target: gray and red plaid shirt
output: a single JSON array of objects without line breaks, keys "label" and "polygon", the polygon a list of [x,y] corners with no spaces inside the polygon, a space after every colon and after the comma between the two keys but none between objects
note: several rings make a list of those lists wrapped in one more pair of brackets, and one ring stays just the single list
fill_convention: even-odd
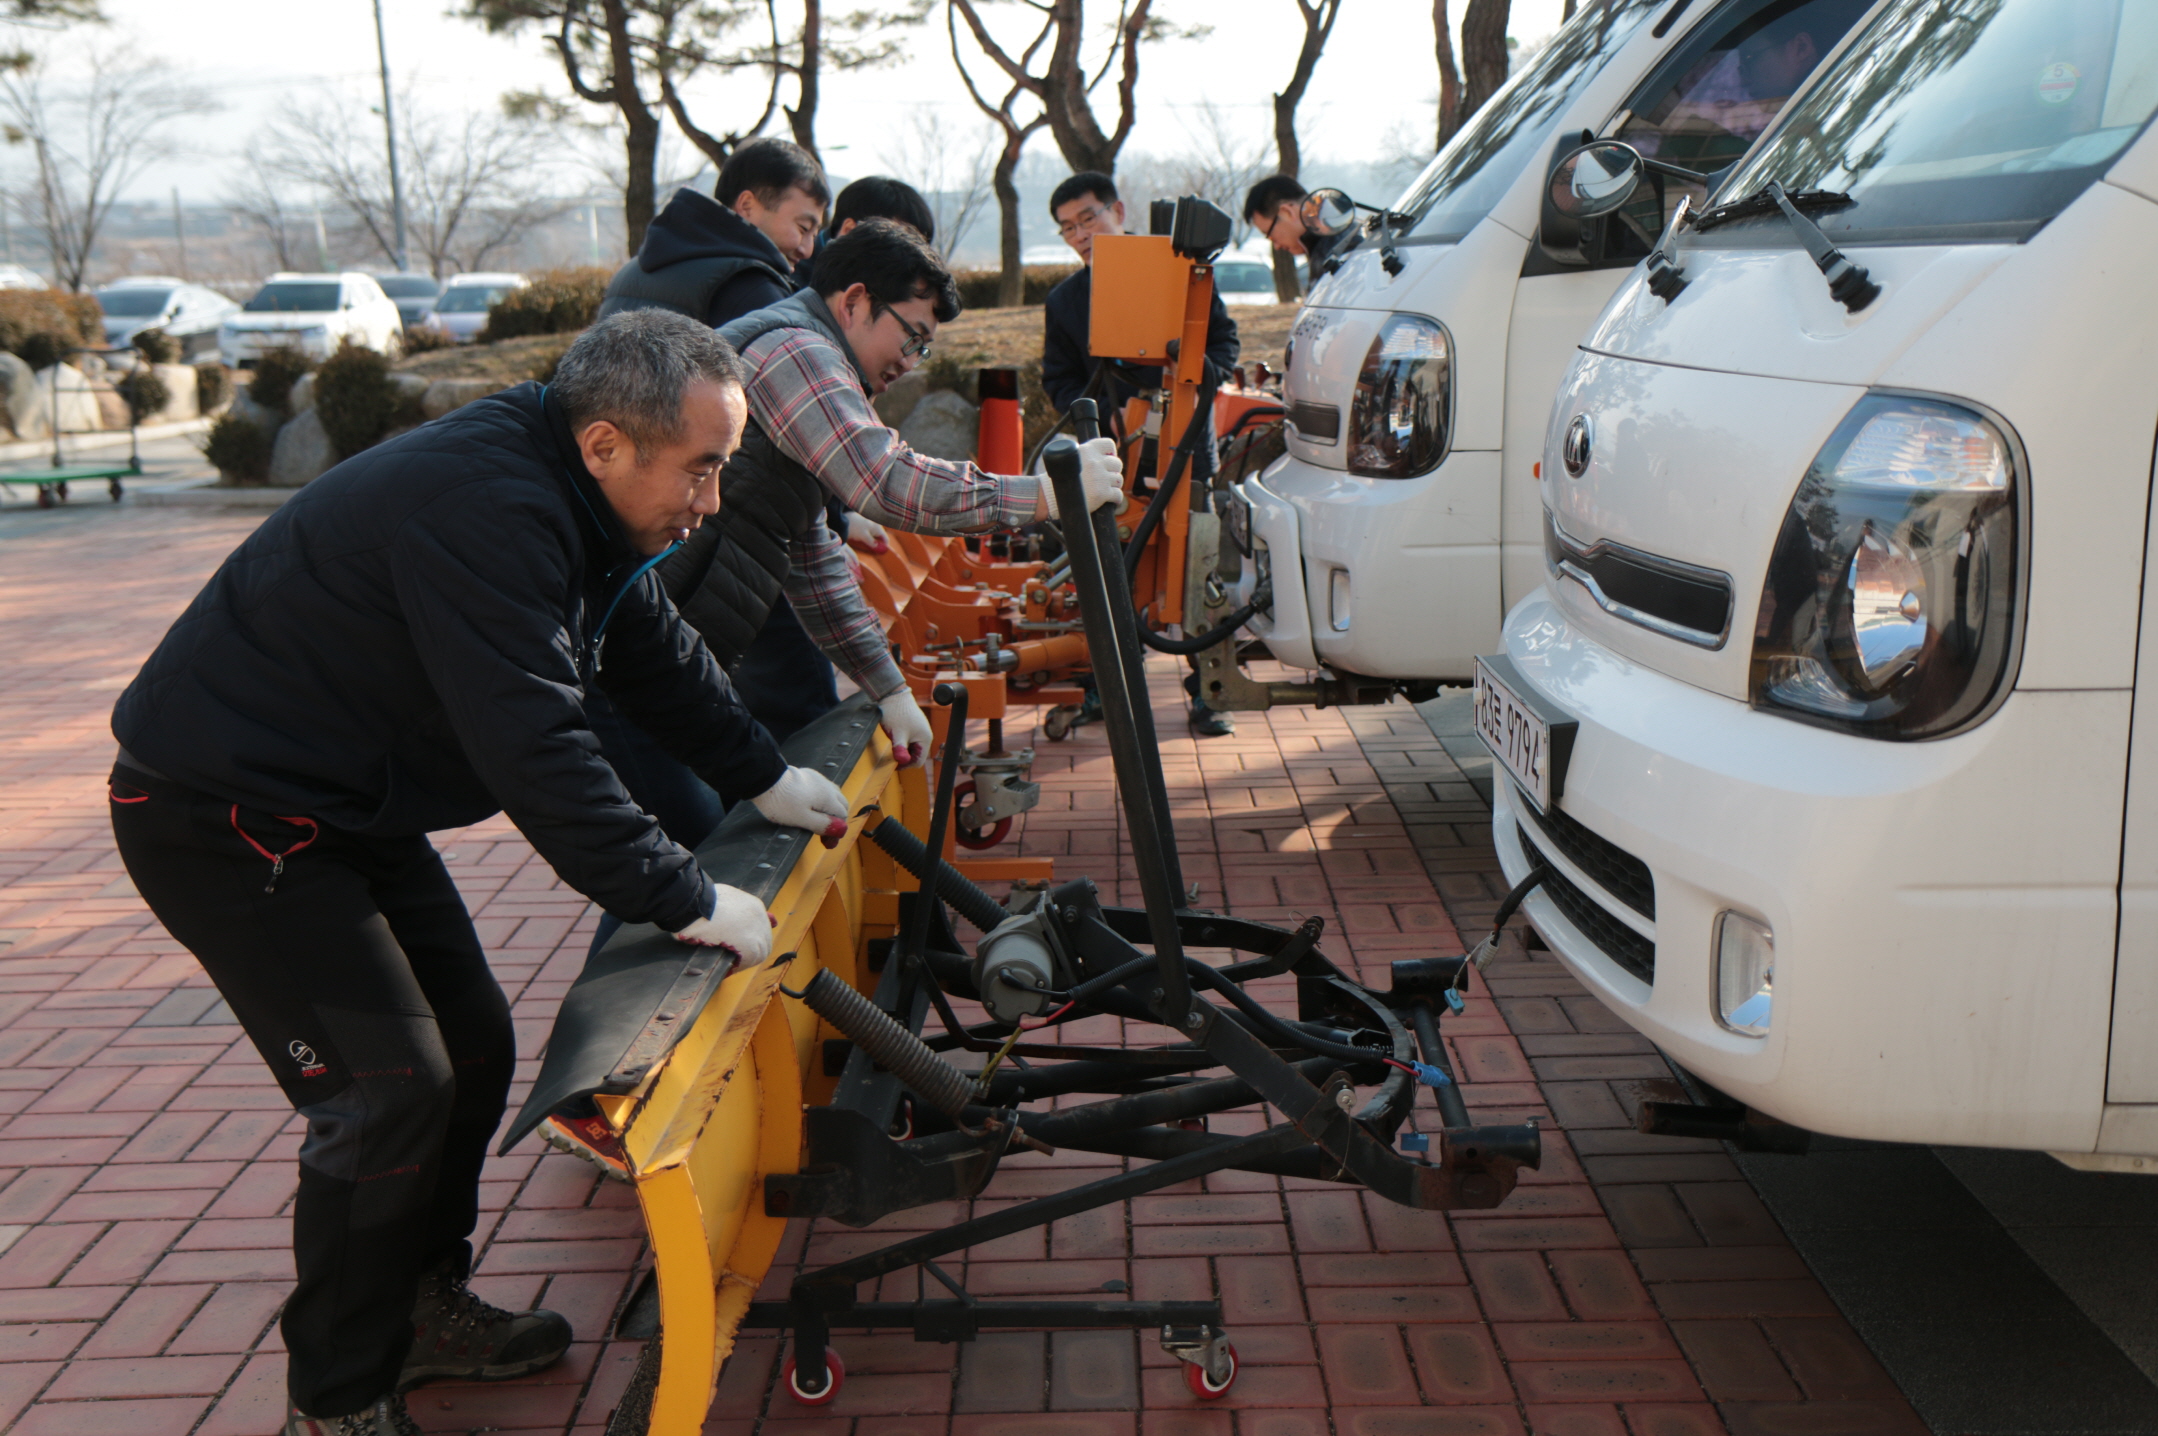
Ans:
[{"label": "gray and red plaid shirt", "polygon": [[[815,475],[842,502],[877,522],[916,532],[945,534],[1024,525],[1035,520],[1041,482],[1030,476],[992,476],[970,462],[939,460],[915,452],[876,415],[849,356],[822,333],[806,328],[781,328],[751,341],[741,353],[752,374],[747,393],[753,417],[777,447]],[[785,591],[809,635],[861,687],[877,698],[896,690],[904,682],[850,566],[843,540],[821,523],[791,545]]]}]

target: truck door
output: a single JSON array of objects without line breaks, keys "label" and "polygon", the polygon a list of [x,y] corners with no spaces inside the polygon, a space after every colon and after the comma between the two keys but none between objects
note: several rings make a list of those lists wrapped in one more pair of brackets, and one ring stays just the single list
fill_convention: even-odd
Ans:
[{"label": "truck door", "polygon": [[[1805,79],[1871,5],[1872,0],[1725,0],[1688,31],[1600,131],[1670,164],[1708,174],[1727,168],[1745,152]],[[1652,176],[1628,206],[1603,224],[1578,251],[1555,257],[1540,242],[1530,245],[1515,298],[1509,334],[1502,470],[1502,611],[1512,607],[1544,579],[1541,506],[1535,476],[1552,399],[1585,332],[1629,270],[1650,251],[1683,195],[1701,205],[1706,187]],[[1559,137],[1551,162],[1589,137],[1577,130]]]}]

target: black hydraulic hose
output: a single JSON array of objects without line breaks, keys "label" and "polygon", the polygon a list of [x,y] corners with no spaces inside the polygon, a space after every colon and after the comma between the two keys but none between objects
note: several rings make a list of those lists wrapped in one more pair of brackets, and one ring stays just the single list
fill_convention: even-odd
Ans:
[{"label": "black hydraulic hose", "polygon": [[1271,605],[1271,590],[1262,585],[1255,593],[1252,600],[1233,612],[1220,623],[1200,634],[1173,640],[1143,626],[1139,630],[1141,640],[1150,648],[1170,655],[1189,656],[1204,652],[1232,636],[1263,608]]},{"label": "black hydraulic hose", "polygon": [[1125,546],[1122,554],[1123,566],[1127,579],[1134,573],[1139,557],[1152,533],[1165,515],[1169,504],[1181,484],[1186,468],[1195,462],[1199,442],[1212,436],[1212,408],[1220,383],[1218,372],[1209,364],[1199,387],[1193,415],[1177,444],[1164,478]]},{"label": "black hydraulic hose", "polygon": [[1255,1022],[1288,1046],[1361,1064],[1388,1062],[1393,1054],[1373,1048],[1358,1047],[1317,1037],[1280,1018],[1236,985],[1202,962],[1186,958],[1186,971],[1201,985],[1210,987],[1225,996]]},{"label": "black hydraulic hose", "polygon": [[972,881],[943,861],[932,862],[926,845],[898,821],[886,820],[870,831],[870,839],[915,878],[926,883],[934,866],[936,894],[979,931],[986,934],[1011,914]]}]

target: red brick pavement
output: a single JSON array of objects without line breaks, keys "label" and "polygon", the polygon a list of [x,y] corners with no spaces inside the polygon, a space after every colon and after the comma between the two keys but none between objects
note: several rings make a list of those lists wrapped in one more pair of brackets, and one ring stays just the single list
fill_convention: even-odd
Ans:
[{"label": "red brick pavement", "polygon": [[[1546,1121],[1546,1162],[1499,1212],[1448,1217],[1408,1211],[1324,1184],[1229,1173],[972,1250],[948,1268],[977,1292],[1222,1296],[1244,1369],[1228,1400],[1199,1407],[1153,1342],[1122,1332],[1004,1333],[957,1350],[890,1335],[839,1335],[850,1378],[835,1406],[810,1413],[771,1393],[776,1343],[752,1335],[726,1368],[708,1431],[793,1436],[1434,1436],[1458,1432],[1569,1436],[1917,1432],[1923,1429],[1717,1146],[1637,1136],[1626,1117],[1629,1088],[1667,1074],[1658,1057],[1543,957],[1515,951],[1449,1030],[1470,1103],[1483,1117]],[[298,1126],[196,966],[146,914],[112,852],[102,801],[111,698],[251,516],[122,509],[93,523],[0,537],[0,632],[8,635],[0,710],[0,1429],[36,1436],[248,1436],[277,1429],[283,1372],[274,1317],[290,1272],[285,1244]],[[1414,712],[1401,708],[1243,716],[1237,737],[1199,744],[1173,730],[1162,743],[1187,870],[1208,904],[1279,922],[1325,913],[1330,955],[1379,982],[1392,958],[1461,951],[1456,925],[1487,921],[1496,896],[1482,806]],[[428,1430],[600,1431],[627,1379],[637,1344],[605,1338],[642,1253],[629,1193],[529,1144],[487,1170],[478,1286],[494,1301],[561,1309],[585,1338],[558,1369],[498,1387],[424,1387],[412,1407]],[[498,819],[441,839],[533,1054],[584,952],[592,915]],[[1115,820],[1106,746],[1097,727],[1042,751],[1043,806],[1023,821],[1023,851],[1055,854],[1135,902]],[[966,1215],[956,1204],[897,1216],[868,1233],[800,1224],[786,1262],[817,1261]],[[1011,1162],[974,1209],[1058,1189],[1120,1159],[1070,1154]],[[1176,713],[1175,669],[1155,674],[1159,712]]]}]

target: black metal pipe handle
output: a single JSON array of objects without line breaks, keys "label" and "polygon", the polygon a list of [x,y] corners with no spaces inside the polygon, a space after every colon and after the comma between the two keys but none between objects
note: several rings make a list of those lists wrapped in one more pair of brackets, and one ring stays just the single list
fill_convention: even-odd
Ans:
[{"label": "black metal pipe handle", "polygon": [[[1058,438],[1044,452],[1044,466],[1052,484],[1063,526],[1116,776],[1156,957],[1160,990],[1159,1019],[1181,1030],[1192,1008],[1176,914],[1184,899],[1158,750],[1139,672],[1138,640],[1128,584],[1124,581],[1112,514],[1106,506],[1088,521],[1078,445]],[[1116,578],[1110,578],[1109,560],[1115,562]],[[1075,412],[1075,428],[1085,424]]]}]

